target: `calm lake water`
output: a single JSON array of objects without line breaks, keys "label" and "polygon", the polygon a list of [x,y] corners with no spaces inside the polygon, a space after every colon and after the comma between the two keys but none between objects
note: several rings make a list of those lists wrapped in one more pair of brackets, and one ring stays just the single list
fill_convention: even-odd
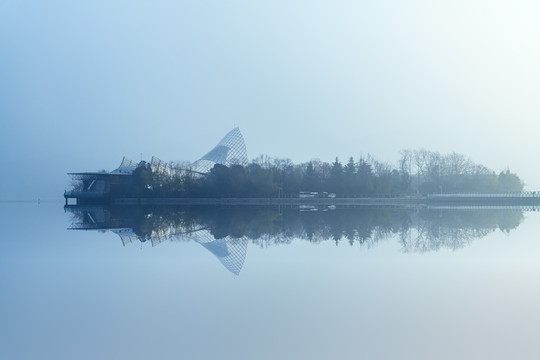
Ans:
[{"label": "calm lake water", "polygon": [[87,208],[65,213],[61,203],[0,203],[2,229],[0,259],[0,359],[469,359],[538,359],[540,355],[540,213],[534,211],[502,210],[336,209],[220,208],[118,209]]}]

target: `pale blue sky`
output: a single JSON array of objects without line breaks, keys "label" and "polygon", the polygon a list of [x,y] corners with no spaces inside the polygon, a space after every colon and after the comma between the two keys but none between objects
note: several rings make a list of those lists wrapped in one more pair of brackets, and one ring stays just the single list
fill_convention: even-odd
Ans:
[{"label": "pale blue sky", "polygon": [[317,157],[327,161],[370,153],[382,160],[395,162],[402,148],[424,148],[443,152],[458,151],[498,171],[508,167],[523,178],[530,189],[540,189],[540,172],[537,167],[540,78],[540,8],[534,1],[280,1],[264,2],[242,1],[142,1],[0,1],[0,163],[3,175],[0,181],[0,199],[60,196],[69,183],[66,172],[116,168],[124,155],[134,159],[155,155],[164,160],[196,160],[220,140],[235,124],[241,127],[251,158],[262,153],[303,162]]}]

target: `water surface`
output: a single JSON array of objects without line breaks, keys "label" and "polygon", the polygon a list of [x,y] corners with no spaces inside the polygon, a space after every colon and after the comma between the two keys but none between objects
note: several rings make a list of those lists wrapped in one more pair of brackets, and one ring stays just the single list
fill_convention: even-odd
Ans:
[{"label": "water surface", "polygon": [[[536,339],[540,329],[539,213],[511,210],[449,210],[345,209],[306,211],[283,209],[236,211],[229,209],[139,209],[135,212],[106,209],[101,219],[95,212],[90,223],[87,209],[77,215],[65,213],[60,203],[35,204],[3,203],[0,207],[3,230],[0,257],[0,359],[148,359],[291,359],[370,358],[393,359],[453,359],[457,358],[492,359],[538,359],[540,348]],[[67,230],[82,227],[95,230]]]}]

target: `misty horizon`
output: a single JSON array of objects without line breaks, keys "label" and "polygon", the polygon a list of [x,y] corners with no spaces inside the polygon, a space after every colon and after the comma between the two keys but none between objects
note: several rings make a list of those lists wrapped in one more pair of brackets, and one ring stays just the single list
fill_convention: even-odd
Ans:
[{"label": "misty horizon", "polygon": [[371,153],[380,161],[394,164],[401,149],[428,149],[445,154],[456,151],[497,172],[508,168],[525,180],[527,190],[540,190],[540,170],[533,166],[540,109],[536,100],[540,84],[540,49],[538,45],[540,5],[526,1],[426,3],[422,1],[378,3],[347,2],[333,3],[317,2],[250,4],[246,2],[190,4],[167,2],[151,4],[125,2],[80,4],[51,1],[44,3],[0,1],[0,39],[5,46],[0,61],[2,81],[0,87],[0,165],[9,172],[0,181],[0,199],[32,199],[58,196],[70,184],[65,173],[114,168],[124,155],[137,161],[151,154],[168,161],[197,159],[236,124],[242,129],[250,155],[267,154],[299,163],[318,158],[326,162]]}]

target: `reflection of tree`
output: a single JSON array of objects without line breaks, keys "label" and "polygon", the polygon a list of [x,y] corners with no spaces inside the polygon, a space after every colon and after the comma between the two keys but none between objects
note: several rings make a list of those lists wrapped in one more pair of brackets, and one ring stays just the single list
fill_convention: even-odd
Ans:
[{"label": "reflection of tree", "polygon": [[150,240],[153,246],[165,240],[184,241],[196,240],[196,236],[203,228],[214,239],[243,239],[261,247],[288,244],[294,239],[301,239],[316,243],[332,241],[338,244],[358,244],[368,248],[380,241],[394,237],[399,239],[404,252],[421,252],[434,251],[445,248],[455,250],[468,245],[475,239],[483,237],[498,229],[507,232],[517,227],[523,219],[522,211],[493,209],[469,210],[437,210],[410,208],[339,208],[333,211],[323,208],[313,211],[301,212],[296,209],[281,209],[277,207],[230,206],[124,207],[81,207],[73,209],[74,221],[72,228],[99,229],[113,229],[122,237],[124,244],[137,239],[142,242]]},{"label": "reflection of tree", "polygon": [[488,229],[467,229],[445,228],[432,228],[429,226],[406,229],[400,234],[400,238],[404,252],[421,252],[435,251],[444,248],[455,250],[463,247],[469,244],[473,239],[483,237],[494,230]]},{"label": "reflection of tree", "polygon": [[475,239],[483,237],[498,229],[507,232],[517,227],[523,219],[522,211],[510,210],[423,210],[414,215],[413,222],[415,226],[401,229],[400,240],[404,252],[419,252],[436,251],[444,248],[455,250],[467,246]]}]

